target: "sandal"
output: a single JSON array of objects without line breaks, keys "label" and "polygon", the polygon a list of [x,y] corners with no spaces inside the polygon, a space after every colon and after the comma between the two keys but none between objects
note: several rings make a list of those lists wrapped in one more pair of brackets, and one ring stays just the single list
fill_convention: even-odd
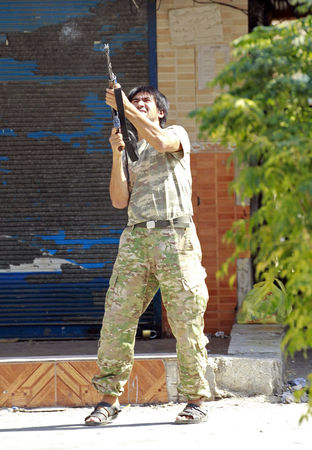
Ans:
[{"label": "sandal", "polygon": [[195,424],[205,422],[208,420],[208,413],[197,405],[192,403],[188,403],[185,407],[181,413],[179,413],[175,421],[176,424]]},{"label": "sandal", "polygon": [[[121,409],[116,406],[113,406],[108,403],[104,402],[99,402],[96,406],[90,415],[85,418],[85,425],[89,426],[93,426],[104,425],[108,423],[112,420],[116,418]],[[95,420],[88,421],[90,418]]]}]

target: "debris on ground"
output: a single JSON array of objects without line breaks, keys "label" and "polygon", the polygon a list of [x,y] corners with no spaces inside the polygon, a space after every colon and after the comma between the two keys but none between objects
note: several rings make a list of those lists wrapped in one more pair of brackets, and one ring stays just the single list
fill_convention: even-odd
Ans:
[{"label": "debris on ground", "polygon": [[303,391],[301,396],[302,397],[298,398],[295,393],[302,390],[307,387],[308,382],[306,378],[299,377],[301,378],[296,378],[293,380],[288,381],[284,391],[281,395],[281,402],[287,404],[297,402],[303,403],[307,403],[309,399],[308,397],[308,393],[305,391]]}]

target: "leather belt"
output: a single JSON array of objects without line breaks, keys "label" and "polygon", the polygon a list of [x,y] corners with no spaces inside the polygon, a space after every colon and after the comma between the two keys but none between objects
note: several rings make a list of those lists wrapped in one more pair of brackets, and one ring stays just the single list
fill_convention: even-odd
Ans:
[{"label": "leather belt", "polygon": [[180,216],[182,217],[175,218],[171,220],[160,220],[154,221],[152,220],[135,224],[131,227],[135,228],[139,228],[138,227],[150,229],[157,228],[164,228],[172,226],[172,227],[177,228],[185,228],[189,226],[190,222],[190,217],[188,216]]}]

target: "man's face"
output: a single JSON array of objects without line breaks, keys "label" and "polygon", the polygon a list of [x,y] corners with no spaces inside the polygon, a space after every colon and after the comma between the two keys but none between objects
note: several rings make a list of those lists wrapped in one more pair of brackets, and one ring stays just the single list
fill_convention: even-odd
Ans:
[{"label": "man's face", "polygon": [[155,100],[152,94],[144,92],[138,92],[132,99],[131,103],[143,114],[144,114],[153,122],[159,123],[159,119],[163,117],[164,113],[163,112],[158,110]]}]

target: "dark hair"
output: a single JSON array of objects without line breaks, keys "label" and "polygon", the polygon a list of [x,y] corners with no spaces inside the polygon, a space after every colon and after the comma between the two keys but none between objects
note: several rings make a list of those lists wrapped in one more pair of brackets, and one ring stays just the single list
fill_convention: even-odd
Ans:
[{"label": "dark hair", "polygon": [[129,92],[128,97],[129,101],[131,102],[135,95],[136,95],[141,92],[146,93],[152,95],[155,101],[157,107],[160,112],[161,110],[164,114],[164,116],[158,120],[161,128],[164,128],[167,119],[169,107],[169,103],[165,95],[163,94],[157,89],[152,86],[138,86],[134,88]]}]

